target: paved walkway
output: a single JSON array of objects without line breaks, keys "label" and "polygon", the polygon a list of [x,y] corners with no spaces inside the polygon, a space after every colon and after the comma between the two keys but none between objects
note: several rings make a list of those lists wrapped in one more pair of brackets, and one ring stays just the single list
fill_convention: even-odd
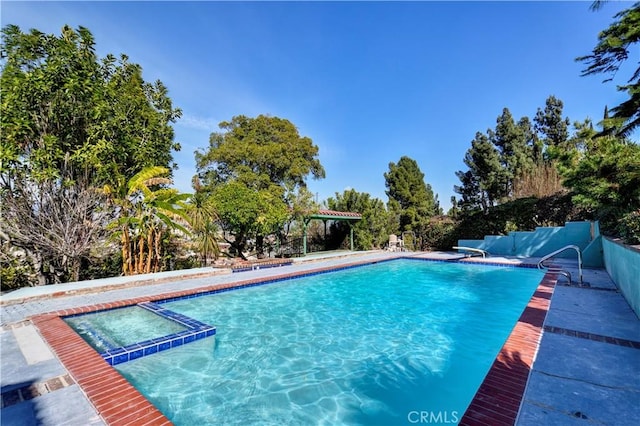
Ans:
[{"label": "paved walkway", "polygon": [[[532,370],[517,423],[521,425],[556,424],[635,424],[640,414],[640,322],[604,270],[585,270],[585,279],[591,287],[570,287],[558,285],[553,296],[538,354]],[[0,345],[2,398],[1,425],[66,425],[105,424],[82,392],[27,319],[36,314],[126,299],[186,290],[221,283],[297,272],[326,267],[334,267],[357,261],[381,260],[397,256],[403,253],[366,252],[334,254],[330,257],[299,259],[291,266],[244,272],[232,275],[223,271],[193,271],[195,278],[188,278],[184,273],[153,281],[121,282],[122,278],[111,281],[54,286],[13,294],[3,295],[0,304]],[[460,258],[456,253],[431,253],[429,257],[442,260]],[[511,263],[532,262],[520,259],[500,259]]]},{"label": "paved walkway", "polygon": [[[545,324],[538,354],[531,373],[518,420],[518,425],[637,425],[640,418],[640,321],[604,270],[586,269],[583,278],[589,287],[566,286],[566,280],[561,279],[555,289]],[[578,276],[577,268],[567,267],[574,278]]]}]

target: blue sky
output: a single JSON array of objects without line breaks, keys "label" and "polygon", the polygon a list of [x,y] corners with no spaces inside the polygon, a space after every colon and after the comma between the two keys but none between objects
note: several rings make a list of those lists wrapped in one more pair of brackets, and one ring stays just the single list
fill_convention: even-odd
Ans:
[{"label": "blue sky", "polygon": [[254,116],[268,114],[291,120],[302,135],[310,137],[319,147],[319,157],[326,171],[326,179],[308,182],[321,201],[350,187],[387,201],[383,173],[404,154],[416,160],[446,211],[449,206],[458,170],[466,170],[462,160],[476,132],[492,128],[503,107],[508,107],[516,119],[526,115],[532,118],[552,93],[565,103],[565,114],[573,121],[600,119],[605,105],[614,106],[625,98],[614,89],[631,74],[622,72],[613,83],[602,84],[603,76],[579,77],[583,66],[573,60],[578,56],[589,54],[596,43],[598,32],[609,26],[615,13],[631,6],[631,2],[608,2],[599,12],[590,11],[588,2],[149,2],[1,2],[1,25],[17,24],[25,31],[32,28],[57,35],[64,24],[85,26],[94,33],[98,55],[125,53],[142,67],[146,81],[162,80],[183,116],[175,125],[176,139],[183,149],[173,155],[180,168],[175,173],[175,185],[182,191],[191,192],[190,181],[195,172],[194,151],[207,146],[210,132],[218,130],[218,123],[239,114]]}]

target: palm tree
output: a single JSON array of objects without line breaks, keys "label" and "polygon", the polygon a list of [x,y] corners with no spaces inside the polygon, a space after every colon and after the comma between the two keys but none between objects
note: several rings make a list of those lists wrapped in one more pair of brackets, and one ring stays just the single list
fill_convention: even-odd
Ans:
[{"label": "palm tree", "polygon": [[120,238],[122,250],[123,274],[128,275],[143,273],[156,272],[161,269],[161,243],[162,237],[167,230],[178,230],[186,234],[190,232],[182,225],[187,223],[186,206],[185,201],[191,194],[180,194],[177,190],[165,187],[173,182],[167,177],[169,170],[163,167],[155,166],[145,168],[127,181],[122,177],[116,178],[117,186],[104,186],[103,192],[107,194],[112,202],[116,207],[116,218],[111,222],[111,227],[117,229]]},{"label": "palm tree", "polygon": [[208,263],[209,254],[213,254],[216,259],[219,253],[219,248],[216,237],[218,229],[216,223],[219,219],[211,198],[204,190],[200,182],[199,178],[195,176],[192,183],[195,191],[188,201],[188,206],[189,222],[195,235],[198,247],[201,257],[201,265],[205,267]]}]

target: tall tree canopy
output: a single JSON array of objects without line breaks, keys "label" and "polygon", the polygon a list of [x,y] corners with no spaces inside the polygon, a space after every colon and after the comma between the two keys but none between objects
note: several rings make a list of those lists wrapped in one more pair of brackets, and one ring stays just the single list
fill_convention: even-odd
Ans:
[{"label": "tall tree canopy", "polygon": [[488,130],[489,138],[493,144],[499,151],[504,178],[501,184],[505,186],[499,190],[499,195],[503,197],[508,196],[512,193],[513,182],[517,175],[531,169],[533,162],[533,146],[535,142],[535,137],[528,117],[523,117],[516,123],[508,108],[504,108],[502,114],[497,118],[495,130]]},{"label": "tall tree canopy", "polygon": [[465,211],[481,210],[485,212],[496,204],[520,196],[537,195],[549,195],[557,190],[560,185],[559,177],[554,171],[555,167],[554,160],[566,155],[575,141],[570,138],[568,131],[569,119],[562,116],[563,102],[554,96],[549,96],[546,101],[544,110],[539,108],[533,122],[526,116],[521,118],[516,122],[508,109],[504,108],[501,115],[497,117],[495,129],[488,129],[486,133],[478,132],[464,158],[464,162],[469,170],[456,172],[462,184],[454,186],[454,191],[461,195],[459,206]]},{"label": "tall tree canopy", "polygon": [[386,193],[389,198],[389,206],[391,211],[396,212],[399,216],[399,231],[420,231],[425,225],[430,217],[438,213],[439,207],[430,185],[425,182],[424,176],[416,161],[406,156],[402,156],[397,164],[392,162],[389,165],[389,172],[384,174],[386,189]]},{"label": "tall tree canopy", "polygon": [[36,30],[24,33],[14,24],[2,29],[2,50],[6,57],[3,64],[0,88],[1,98],[0,109],[2,174],[5,179],[20,171],[28,173],[35,179],[59,178],[63,164],[71,164],[76,171],[84,173],[87,168],[98,179],[114,184],[117,174],[128,179],[144,168],[150,166],[173,167],[171,151],[180,148],[174,141],[171,123],[180,117],[181,111],[173,108],[165,86],[159,80],[152,84],[143,80],[141,66],[129,62],[124,54],[118,61],[112,54],[99,61],[95,53],[95,43],[91,32],[82,26],[75,30],[67,26],[63,27],[60,36],[45,34]]},{"label": "tall tree canopy", "polygon": [[[115,187],[150,166],[173,167],[172,150],[178,150],[171,125],[181,114],[179,109],[174,109],[166,88],[160,81],[148,83],[143,80],[141,67],[128,61],[124,54],[118,60],[111,54],[100,60],[95,52],[95,41],[89,29],[64,26],[60,35],[46,34],[34,29],[24,33],[18,26],[8,25],[2,29],[2,69],[0,79],[0,190],[4,199],[12,201],[2,204],[2,216],[14,218],[29,216],[32,220],[7,221],[1,224],[0,238],[9,253],[17,247],[29,260],[37,283],[43,284],[68,279],[78,279],[78,264],[99,241],[100,232],[86,232],[88,221],[103,226],[105,204],[96,195],[96,189],[105,185]],[[43,225],[48,211],[65,215],[61,205],[73,206],[76,210],[63,222],[58,217],[56,226],[50,226],[48,240],[24,237],[36,233],[38,224]],[[82,244],[50,244],[63,238],[68,242],[83,240]]]},{"label": "tall tree canopy", "polygon": [[569,128],[570,122],[568,117],[563,117],[563,109],[564,105],[561,100],[552,95],[546,99],[544,109],[538,108],[534,120],[534,127],[540,138],[542,146],[553,147],[563,146],[569,138]]},{"label": "tall tree canopy", "polygon": [[573,202],[582,208],[593,218],[601,221],[605,231],[612,232],[618,225],[617,221],[627,214],[640,211],[640,146],[621,137],[613,135],[603,135],[589,126],[582,125],[574,138],[577,142],[567,154],[561,170],[565,186],[571,190]]},{"label": "tall tree canopy", "polygon": [[306,186],[306,179],[310,175],[314,178],[324,178],[325,172],[318,158],[318,148],[310,138],[300,136],[296,127],[289,120],[263,115],[253,118],[242,115],[233,117],[230,122],[222,122],[218,125],[223,132],[211,133],[208,150],[196,152],[196,160],[199,172],[205,185],[213,186],[232,180],[238,180],[255,189],[265,189],[272,185],[277,185],[290,190],[300,186]]},{"label": "tall tree canopy", "polygon": [[456,174],[461,181],[462,186],[455,186],[454,190],[462,196],[460,206],[465,210],[480,208],[485,211],[496,203],[504,195],[507,179],[506,172],[501,165],[499,152],[486,135],[478,131],[469,150],[465,153],[464,162],[469,171],[458,171]]},{"label": "tall tree canopy", "polygon": [[[615,21],[606,29],[600,32],[597,44],[589,55],[578,57],[577,61],[583,62],[587,67],[582,71],[582,76],[602,74],[607,76],[605,82],[611,81],[629,57],[630,51],[635,52],[630,56],[637,59],[637,45],[640,40],[640,3],[634,3],[631,7],[615,15]],[[626,83],[617,87],[618,91],[627,92],[628,99],[611,109],[612,116],[603,128],[609,133],[614,131],[620,135],[627,136],[640,126],[640,66],[637,66]],[[603,2],[594,2],[594,9],[598,9]]]},{"label": "tall tree canopy", "polygon": [[382,248],[388,241],[388,237],[390,233],[390,217],[385,206],[383,201],[377,198],[373,198],[367,193],[360,193],[353,189],[344,190],[342,194],[336,193],[335,198],[331,197],[327,199],[327,205],[329,209],[338,211],[355,212],[362,214],[362,219],[351,224],[339,221],[332,224],[331,229],[332,238],[341,241],[348,235],[350,226],[354,227],[354,245],[357,250],[369,250],[375,248]]},{"label": "tall tree canopy", "polygon": [[205,188],[213,194],[224,230],[232,234],[233,238],[228,240],[241,257],[248,237],[256,236],[258,256],[262,254],[262,237],[284,223],[289,200],[295,199],[294,194],[300,190],[306,188],[306,178],[324,178],[325,172],[318,158],[318,148],[310,138],[300,136],[296,127],[289,120],[263,115],[253,118],[240,115],[227,122],[223,122],[218,126],[224,131],[211,133],[208,149],[196,151],[195,156],[199,175]]}]

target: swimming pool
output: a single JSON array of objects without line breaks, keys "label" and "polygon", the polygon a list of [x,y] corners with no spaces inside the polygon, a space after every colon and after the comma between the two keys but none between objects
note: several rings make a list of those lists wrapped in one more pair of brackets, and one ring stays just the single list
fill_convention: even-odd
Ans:
[{"label": "swimming pool", "polygon": [[449,419],[461,417],[492,362],[540,280],[543,273],[533,269],[469,265],[409,260],[388,262],[191,299],[164,303],[163,307],[218,327],[216,340],[206,339],[116,366],[119,371],[175,424],[305,424],[310,423],[373,424],[408,423],[409,413],[426,411],[448,413]]}]

